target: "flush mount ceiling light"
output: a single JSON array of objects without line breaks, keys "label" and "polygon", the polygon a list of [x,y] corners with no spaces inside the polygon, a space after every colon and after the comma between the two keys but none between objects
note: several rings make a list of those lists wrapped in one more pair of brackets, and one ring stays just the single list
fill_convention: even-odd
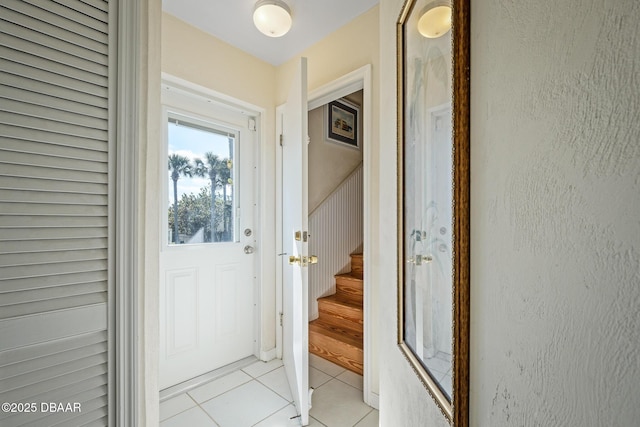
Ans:
[{"label": "flush mount ceiling light", "polygon": [[429,38],[439,38],[448,32],[452,25],[452,12],[451,7],[448,3],[437,2],[428,6],[422,13],[418,23],[418,30],[422,36]]},{"label": "flush mount ceiling light", "polygon": [[287,4],[281,0],[260,0],[255,4],[253,15],[253,21],[258,30],[264,34],[271,37],[280,37],[287,33],[291,27],[292,23],[292,19],[290,10]]}]

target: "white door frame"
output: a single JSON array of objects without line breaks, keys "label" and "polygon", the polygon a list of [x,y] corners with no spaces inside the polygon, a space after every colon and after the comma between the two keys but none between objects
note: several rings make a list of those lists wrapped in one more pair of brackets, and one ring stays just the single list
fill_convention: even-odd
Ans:
[{"label": "white door frame", "polygon": [[[370,388],[374,374],[371,368],[371,356],[373,349],[373,337],[375,321],[372,316],[372,290],[371,269],[372,252],[369,238],[374,232],[370,217],[371,203],[370,196],[371,192],[372,136],[372,66],[368,64],[308,93],[308,109],[311,110],[359,90],[363,90],[363,130],[362,134],[363,166],[363,255],[364,261],[364,340],[363,401],[374,408],[379,408],[379,395]],[[281,177],[282,165],[279,144],[277,142],[276,170],[276,249],[278,254],[282,254],[281,206],[282,196],[281,192],[282,184]],[[282,311],[282,270],[281,263],[276,263],[276,312],[278,320]],[[282,105],[276,108],[276,141],[278,141],[282,132]],[[282,327],[279,322],[276,331],[276,351],[278,357],[282,357]]]},{"label": "white door frame", "polygon": [[108,419],[109,426],[135,425],[146,416],[146,408],[140,408],[143,403],[141,390],[145,389],[144,376],[138,367],[144,363],[144,346],[138,334],[144,334],[138,313],[140,299],[144,298],[140,280],[139,256],[144,243],[140,237],[139,212],[145,201],[141,196],[138,180],[143,178],[139,172],[139,161],[145,146],[146,129],[141,128],[140,123],[146,123],[144,119],[149,107],[141,89],[147,87],[144,72],[149,64],[144,54],[149,30],[143,23],[144,11],[148,10],[148,0],[137,1],[125,0],[109,4],[110,22],[112,15],[117,26],[110,25],[109,46],[110,65],[116,65],[110,75],[109,104],[114,109],[116,118],[110,126],[110,139],[114,142],[115,154],[110,160],[114,160],[115,195],[109,202],[115,221],[109,269],[111,284],[109,288],[109,304],[114,306],[113,317],[109,321],[109,350],[111,359],[108,366],[109,388]]},{"label": "white door frame", "polygon": [[[262,207],[263,201],[261,195],[261,189],[260,182],[264,181],[262,177],[264,156],[262,147],[266,146],[266,138],[261,125],[266,111],[265,109],[240,100],[163,72],[162,77],[162,86],[167,85],[191,93],[195,96],[204,96],[211,101],[230,109],[255,117],[256,136],[254,158],[255,171],[253,178],[254,198],[255,204],[253,233],[255,237],[255,253],[256,251],[254,270],[255,277],[254,284],[254,335],[255,339],[254,348],[254,355],[261,360],[265,360],[265,353],[262,349],[263,335],[262,321],[264,305],[262,299],[264,292],[263,288],[269,281],[263,279],[262,266],[267,262],[272,262],[270,254],[260,249],[264,242],[263,237],[264,211]],[[162,170],[166,169],[166,161],[162,161]],[[162,126],[166,125],[162,121]]]}]

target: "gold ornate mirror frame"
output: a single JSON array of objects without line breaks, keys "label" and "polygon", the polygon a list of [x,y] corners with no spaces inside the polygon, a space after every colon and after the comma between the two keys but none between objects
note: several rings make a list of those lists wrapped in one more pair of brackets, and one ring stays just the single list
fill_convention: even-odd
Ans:
[{"label": "gold ornate mirror frame", "polygon": [[[470,0],[406,0],[397,23],[398,105],[398,343],[405,356],[449,422],[456,427],[467,427],[469,418],[470,218],[470,71]],[[428,11],[439,6],[451,7],[451,31],[427,35],[421,26]],[[449,176],[442,170],[451,170]]]}]

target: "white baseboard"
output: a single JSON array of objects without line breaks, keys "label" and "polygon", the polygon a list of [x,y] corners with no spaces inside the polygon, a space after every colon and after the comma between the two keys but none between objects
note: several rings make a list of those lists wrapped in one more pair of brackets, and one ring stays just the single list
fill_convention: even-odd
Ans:
[{"label": "white baseboard", "polygon": [[260,354],[260,360],[267,362],[276,358],[276,347],[272,349],[267,351],[261,351]]},{"label": "white baseboard", "polygon": [[378,410],[379,410],[379,395],[373,392],[370,392],[366,403],[370,406]]}]

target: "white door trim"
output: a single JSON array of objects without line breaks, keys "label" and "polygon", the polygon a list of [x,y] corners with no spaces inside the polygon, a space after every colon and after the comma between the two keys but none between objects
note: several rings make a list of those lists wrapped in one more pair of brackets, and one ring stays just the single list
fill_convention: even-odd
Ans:
[{"label": "white door trim", "polygon": [[282,320],[283,308],[283,271],[282,264],[280,257],[285,256],[283,248],[282,221],[283,216],[282,207],[282,149],[280,137],[283,131],[283,116],[284,104],[277,107],[275,116],[276,118],[275,133],[276,148],[275,195],[275,228],[276,250],[276,300],[276,357],[282,359],[283,355],[283,324]]},{"label": "white door trim", "polygon": [[115,306],[114,315],[109,321],[109,346],[113,360],[109,362],[109,426],[137,425],[140,416],[141,376],[139,365],[145,351],[138,336],[140,326],[138,322],[140,247],[138,213],[142,202],[139,192],[139,155],[144,144],[142,139],[145,135],[140,125],[147,113],[147,107],[140,88],[145,86],[146,81],[142,71],[147,65],[142,52],[147,29],[142,27],[142,10],[146,8],[147,3],[129,0],[109,4],[109,14],[117,13],[117,31],[110,31],[110,56],[117,64],[110,76],[109,104],[115,111],[115,125],[109,129],[111,135],[110,163],[115,164],[110,171],[110,182],[115,188],[109,199],[110,209],[115,219],[115,231],[109,235],[113,241],[112,260],[109,267],[109,304]]},{"label": "white door trim", "polygon": [[[379,396],[371,388],[374,373],[372,369],[371,356],[373,351],[375,320],[372,315],[372,270],[371,266],[372,250],[369,238],[374,232],[373,225],[370,220],[372,183],[371,179],[372,149],[372,127],[373,119],[372,110],[373,106],[372,97],[372,66],[368,64],[337,79],[309,92],[308,99],[309,110],[313,109],[359,90],[363,89],[363,141],[362,145],[363,155],[363,257],[365,261],[364,266],[364,349],[363,396],[365,403],[375,408],[379,407]],[[279,146],[279,138],[282,131],[281,114],[282,106],[277,106],[276,111],[276,145],[277,149],[276,162],[276,231],[277,241],[276,246],[278,254],[282,253],[281,228],[281,220],[282,216],[281,207],[281,171],[282,167]],[[278,319],[282,309],[282,271],[280,266],[276,268],[276,314]],[[278,357],[282,357],[282,329],[279,325],[276,329],[276,350]]]}]

